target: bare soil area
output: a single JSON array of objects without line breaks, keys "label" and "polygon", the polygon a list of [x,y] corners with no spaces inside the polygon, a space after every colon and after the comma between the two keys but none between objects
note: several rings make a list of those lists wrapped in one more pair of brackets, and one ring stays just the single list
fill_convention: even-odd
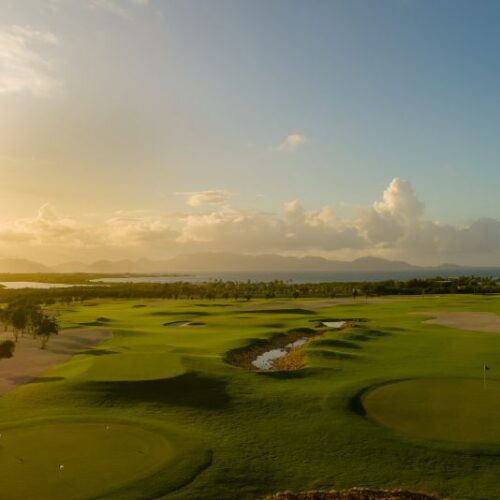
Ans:
[{"label": "bare soil area", "polygon": [[[41,350],[39,341],[29,336],[25,336],[19,339],[13,357],[9,359],[1,359],[0,364],[0,395],[20,385],[34,380],[50,368],[67,360],[80,351],[89,349],[111,337],[112,333],[107,330],[89,329],[62,330],[58,335],[51,338],[47,345],[46,349]],[[12,332],[1,332],[0,340],[12,339]]]},{"label": "bare soil area", "polygon": [[449,327],[459,329],[473,331],[491,333],[500,333],[500,317],[496,314],[488,312],[430,312],[428,313],[418,313],[420,314],[433,317],[432,319],[424,321],[424,323]]}]

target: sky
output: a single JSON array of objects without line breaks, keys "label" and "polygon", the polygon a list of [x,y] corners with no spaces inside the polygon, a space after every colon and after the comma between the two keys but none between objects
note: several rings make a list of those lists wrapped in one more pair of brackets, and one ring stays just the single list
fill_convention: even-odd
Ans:
[{"label": "sky", "polygon": [[188,252],[225,251],[256,254],[313,255],[348,260],[367,255],[427,264],[452,263],[480,265],[500,265],[500,149],[500,59],[500,3],[495,0],[109,0],[1,0],[0,5],[0,257],[27,257],[50,265],[69,260],[161,258]]}]

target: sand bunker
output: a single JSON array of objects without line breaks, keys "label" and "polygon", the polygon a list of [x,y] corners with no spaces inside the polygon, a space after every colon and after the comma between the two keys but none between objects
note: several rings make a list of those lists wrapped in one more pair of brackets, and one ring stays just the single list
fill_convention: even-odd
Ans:
[{"label": "sand bunker", "polygon": [[347,324],[347,322],[345,321],[325,321],[321,323],[328,328],[340,329],[344,328]]},{"label": "sand bunker", "polygon": [[175,321],[173,322],[169,322],[164,324],[163,326],[172,327],[202,327],[206,326],[206,324],[201,322],[181,321]]},{"label": "sand bunker", "polygon": [[437,500],[438,497],[424,493],[417,493],[406,490],[399,489],[395,490],[378,489],[366,488],[353,488],[348,490],[312,491],[298,493],[284,492],[265,497],[265,500],[376,500]]},{"label": "sand bunker", "polygon": [[243,347],[234,349],[226,353],[225,361],[230,364],[254,371],[266,372],[267,371],[286,371],[297,370],[303,366],[303,350],[301,349],[308,341],[318,337],[320,333],[313,329],[309,328],[296,328],[290,330],[286,333],[274,334],[270,339],[255,339],[249,344]]},{"label": "sand bunker", "polygon": [[[112,333],[106,330],[90,329],[73,329],[60,331],[59,335],[52,337],[44,350],[40,349],[40,341],[28,336],[22,337],[16,345],[14,356],[9,359],[1,359],[0,364],[0,395],[20,385],[34,380],[50,368],[67,360],[80,351],[88,349],[111,337]],[[1,332],[0,340],[12,339],[12,332]]]},{"label": "sand bunker", "polygon": [[459,329],[472,331],[492,333],[500,333],[500,317],[496,314],[488,312],[429,312],[427,313],[418,313],[420,314],[434,317],[432,319],[424,321],[424,323],[449,327]]}]

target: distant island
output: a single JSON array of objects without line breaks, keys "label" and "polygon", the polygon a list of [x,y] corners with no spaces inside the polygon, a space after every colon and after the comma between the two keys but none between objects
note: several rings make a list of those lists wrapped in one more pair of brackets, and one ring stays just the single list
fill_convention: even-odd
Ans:
[{"label": "distant island", "polygon": [[[76,273],[99,274],[156,274],[181,275],[208,272],[349,272],[369,272],[414,271],[422,270],[434,271],[438,273],[465,270],[481,270],[485,267],[463,266],[448,263],[437,266],[417,266],[404,261],[395,261],[377,257],[363,257],[350,261],[333,260],[321,257],[294,257],[270,254],[249,255],[245,254],[208,252],[200,253],[184,254],[162,260],[141,259],[137,260],[100,260],[90,263],[76,261],[50,266],[24,259],[10,258],[0,259],[0,273]],[[487,269],[497,269],[494,265]]]}]

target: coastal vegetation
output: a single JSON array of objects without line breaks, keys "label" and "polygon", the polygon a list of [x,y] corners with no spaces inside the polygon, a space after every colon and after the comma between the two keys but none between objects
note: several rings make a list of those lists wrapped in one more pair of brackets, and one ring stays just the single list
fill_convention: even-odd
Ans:
[{"label": "coastal vegetation", "polygon": [[395,280],[350,282],[297,283],[282,280],[268,281],[232,281],[218,280],[199,282],[178,281],[170,283],[141,282],[137,283],[97,283],[92,281],[96,275],[46,275],[28,274],[16,276],[8,281],[62,283],[70,286],[58,288],[39,289],[35,288],[0,288],[0,303],[23,301],[48,304],[56,301],[69,302],[93,299],[132,299],[151,298],[183,300],[202,300],[249,301],[253,299],[267,299],[284,298],[289,299],[350,297],[361,301],[368,298],[392,295],[459,294],[491,294],[500,293],[500,279],[471,276],[451,278],[439,277],[401,281]]}]

